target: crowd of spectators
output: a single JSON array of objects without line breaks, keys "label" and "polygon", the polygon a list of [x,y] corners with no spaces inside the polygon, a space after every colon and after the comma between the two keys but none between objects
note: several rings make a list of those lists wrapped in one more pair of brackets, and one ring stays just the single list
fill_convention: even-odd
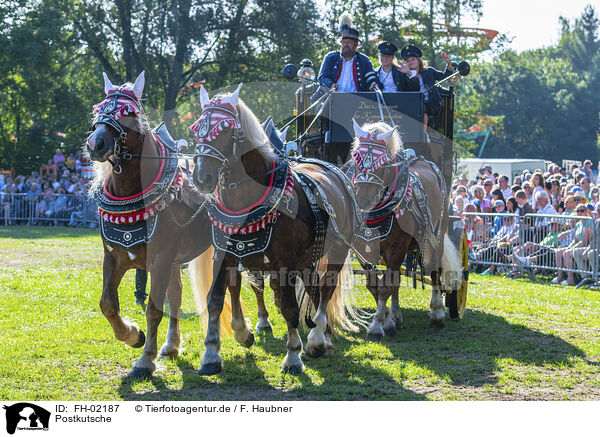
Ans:
[{"label": "crowd of spectators", "polygon": [[39,171],[34,171],[29,175],[16,175],[14,178],[7,174],[0,174],[0,225],[10,225],[14,224],[31,225],[92,227],[96,226],[95,212],[96,208],[92,201],[88,198],[87,193],[92,175],[92,167],[89,161],[81,151],[64,156],[61,149],[57,149],[53,159],[41,167]]},{"label": "crowd of spectators", "polygon": [[[600,227],[600,186],[596,184],[591,161],[586,160],[581,167],[575,164],[565,168],[552,163],[545,169],[526,170],[514,177],[511,184],[508,175],[494,173],[491,165],[484,165],[475,179],[470,180],[463,174],[454,181],[452,189],[452,199],[454,208],[463,218],[469,241],[469,257],[479,266],[489,266],[482,274],[493,275],[502,267],[507,275],[516,275],[525,267],[532,266],[555,275],[551,282],[574,285],[600,266]],[[525,216],[528,214],[539,214],[547,217]]]}]

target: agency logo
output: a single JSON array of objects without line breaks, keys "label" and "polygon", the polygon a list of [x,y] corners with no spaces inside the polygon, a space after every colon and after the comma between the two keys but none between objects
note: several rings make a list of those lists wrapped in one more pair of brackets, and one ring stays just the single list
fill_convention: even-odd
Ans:
[{"label": "agency logo", "polygon": [[14,434],[16,430],[24,430],[28,431],[35,430],[48,430],[51,413],[45,409],[36,405],[29,403],[17,403],[10,406],[2,406],[6,411],[6,427],[8,434]]}]

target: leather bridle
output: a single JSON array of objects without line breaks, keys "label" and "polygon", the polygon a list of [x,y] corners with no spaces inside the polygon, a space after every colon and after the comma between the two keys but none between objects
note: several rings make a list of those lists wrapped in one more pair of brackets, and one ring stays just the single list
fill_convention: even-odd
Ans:
[{"label": "leather bridle", "polygon": [[[119,89],[115,92],[110,93],[105,100],[110,99],[108,103],[103,106],[98,113],[92,123],[92,129],[95,130],[99,124],[104,124],[111,127],[116,130],[118,134],[114,139],[113,150],[114,161],[109,158],[107,161],[112,165],[114,174],[118,174],[122,173],[122,168],[121,164],[123,160],[129,160],[142,155],[134,155],[128,152],[126,142],[127,134],[134,129],[121,125],[116,117],[116,112],[119,108],[118,103],[118,99],[123,98],[129,100],[138,110],[141,114],[141,108],[139,102],[135,98]],[[144,139],[144,135],[138,132],[138,140],[136,144],[136,149]]]}]

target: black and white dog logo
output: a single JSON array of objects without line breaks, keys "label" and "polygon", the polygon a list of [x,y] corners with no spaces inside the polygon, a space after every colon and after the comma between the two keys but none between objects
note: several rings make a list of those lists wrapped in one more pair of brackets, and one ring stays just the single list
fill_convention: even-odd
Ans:
[{"label": "black and white dog logo", "polygon": [[14,434],[16,430],[48,430],[51,413],[43,408],[30,403],[18,403],[13,405],[3,407],[6,411],[6,427],[8,434]]}]

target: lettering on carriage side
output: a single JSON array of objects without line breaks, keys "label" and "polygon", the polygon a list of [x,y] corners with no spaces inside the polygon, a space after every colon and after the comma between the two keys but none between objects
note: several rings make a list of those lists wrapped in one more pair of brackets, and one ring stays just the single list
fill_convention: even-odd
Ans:
[{"label": "lettering on carriage side", "polygon": [[17,430],[22,431],[31,431],[42,430],[47,431],[49,428],[49,424],[51,413],[45,409],[32,403],[21,402],[8,406],[4,405],[6,420],[6,429],[8,434],[13,435]]}]

